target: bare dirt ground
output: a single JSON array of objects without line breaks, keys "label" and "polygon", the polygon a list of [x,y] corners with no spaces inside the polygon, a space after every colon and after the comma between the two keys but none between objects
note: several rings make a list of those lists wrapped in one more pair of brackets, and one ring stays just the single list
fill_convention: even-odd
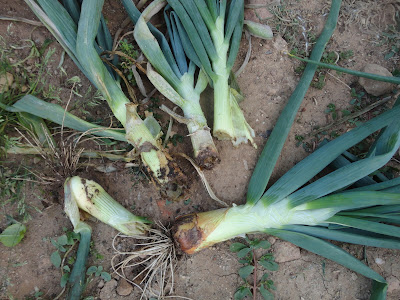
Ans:
[{"label": "bare dirt ground", "polygon": [[[221,157],[221,163],[212,170],[204,172],[216,195],[229,204],[244,204],[247,186],[257,159],[275,122],[299,79],[296,69],[302,65],[282,52],[295,49],[301,57],[312,48],[313,36],[318,36],[323,27],[330,1],[304,0],[292,1],[251,0],[247,4],[276,5],[268,7],[285,8],[281,11],[274,9],[279,18],[266,8],[247,8],[246,16],[255,20],[262,19],[273,27],[276,34],[272,40],[262,40],[252,37],[252,54],[248,64],[238,80],[245,98],[241,105],[246,118],[256,133],[257,150],[249,145],[242,145],[235,149],[228,141],[215,141]],[[31,218],[26,222],[27,230],[25,238],[14,248],[7,248],[0,244],[0,299],[54,299],[61,291],[60,283],[61,273],[51,264],[50,255],[55,249],[49,240],[64,234],[64,228],[71,229],[71,224],[63,212],[62,201],[62,192],[49,187],[27,182],[24,186],[24,200]],[[269,275],[276,285],[275,298],[284,300],[369,299],[370,281],[347,269],[323,258],[296,247],[289,247],[280,240],[270,239],[273,244],[271,251],[277,256],[283,256],[279,269]],[[399,67],[398,56],[384,59],[391,47],[380,34],[390,25],[394,25],[394,11],[400,9],[398,1],[367,1],[348,0],[343,2],[338,26],[326,50],[340,53],[352,50],[354,55],[341,61],[340,65],[358,70],[368,63],[375,63],[385,67],[391,72]],[[185,202],[170,203],[161,198],[151,183],[141,180],[129,170],[117,165],[119,171],[105,174],[89,168],[78,174],[97,181],[117,200],[136,214],[161,220],[165,223],[172,222],[176,216],[195,211],[205,211],[218,208],[218,204],[209,197],[195,172],[186,162],[182,162],[192,180],[188,196]],[[332,115],[326,113],[327,106],[333,102],[338,112],[351,108],[351,87],[362,92],[356,77],[329,72],[324,79],[325,84],[322,89],[310,88],[300,109],[272,177],[272,183],[308,154],[304,149],[313,150],[317,142],[306,136],[317,126],[323,126],[332,122]],[[202,300],[232,299],[236,289],[242,282],[237,272],[240,266],[235,254],[229,251],[230,242],[224,242],[191,256],[183,256],[177,264],[176,280],[176,295]],[[363,247],[337,243],[359,259],[367,259],[370,266],[390,282],[388,299],[400,299],[400,268],[398,251],[368,247],[363,252]],[[93,229],[93,249],[89,265],[102,266],[111,273],[110,260],[113,254],[111,242],[117,231],[93,219],[90,223]],[[19,22],[0,21],[0,34],[8,45],[17,44],[24,39],[30,39],[39,45],[52,36],[46,29]],[[139,293],[136,288],[129,296],[118,296],[116,287],[121,284],[117,276],[107,283],[97,276],[89,284],[84,296],[92,296],[96,299],[139,299]],[[49,46],[57,49],[48,67],[52,75],[50,83],[60,87],[60,97],[65,105],[69,97],[70,90],[57,68],[62,50],[56,42]],[[1,0],[0,15],[36,19],[22,0]],[[106,3],[104,12],[113,35],[126,16],[119,2],[111,0]],[[82,90],[87,90],[90,84],[66,55],[63,66],[68,74],[67,78],[77,75],[82,79]],[[19,165],[32,165],[32,157],[9,156],[3,163],[14,169]],[[4,229],[7,215],[14,216],[18,205],[2,205],[0,226]],[[105,118],[109,115],[106,103],[101,103],[93,112]],[[189,138],[185,137],[183,143],[171,152],[183,151],[190,155]],[[237,62],[243,62],[249,42],[244,37]],[[341,134],[354,125],[347,123],[331,129]],[[360,100],[371,103],[384,97],[365,96]],[[173,130],[185,136],[185,127],[175,124]],[[308,49],[302,31],[308,36]],[[400,168],[398,163],[392,161],[391,166]],[[296,136],[306,137],[300,143]]]}]

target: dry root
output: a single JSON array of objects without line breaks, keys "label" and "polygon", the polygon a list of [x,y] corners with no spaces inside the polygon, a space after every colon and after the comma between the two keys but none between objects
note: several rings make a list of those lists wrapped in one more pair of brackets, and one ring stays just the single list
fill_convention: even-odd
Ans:
[{"label": "dry root", "polygon": [[172,298],[190,299],[184,297],[172,296],[174,289],[174,272],[177,260],[175,250],[175,246],[170,235],[170,231],[161,224],[157,224],[160,229],[151,229],[146,236],[139,235],[135,236],[127,236],[120,233],[115,236],[113,240],[113,248],[116,253],[112,259],[111,264],[114,272],[127,281],[140,289],[142,294],[140,299],[148,299],[151,297],[155,297],[159,299]]}]

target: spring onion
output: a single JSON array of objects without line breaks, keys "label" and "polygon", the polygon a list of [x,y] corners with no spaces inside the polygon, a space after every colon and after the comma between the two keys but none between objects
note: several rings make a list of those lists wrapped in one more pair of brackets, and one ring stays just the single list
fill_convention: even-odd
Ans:
[{"label": "spring onion", "polygon": [[213,133],[218,139],[230,139],[235,146],[249,141],[256,146],[253,140],[254,131],[246,121],[238,103],[242,98],[238,90],[234,88],[235,78],[231,71],[236,59],[242,34],[244,10],[244,0],[221,1],[189,0],[167,0],[180,20],[181,24],[177,23],[178,30],[186,55],[210,77],[214,90],[214,120]]},{"label": "spring onion", "polygon": [[116,201],[97,183],[91,180],[84,179],[78,176],[75,176],[66,180],[64,185],[65,193],[68,193],[71,199],[70,203],[78,205],[76,206],[85,211],[99,220],[111,226],[126,235],[135,235],[145,233],[149,228],[147,219],[140,217],[134,215]]},{"label": "spring onion", "polygon": [[[155,123],[154,120],[140,122],[140,126],[127,129],[127,112],[126,105],[130,103],[129,99],[123,93],[115,75],[104,65],[98,53],[110,47],[108,32],[101,14],[104,1],[83,1],[80,8],[76,1],[67,1],[69,11],[57,1],[45,0],[24,0],[43,23],[57,39],[75,63],[86,76],[103,94],[115,116],[128,132],[136,131],[135,140],[129,139],[134,146],[142,144],[150,144],[155,147],[143,147],[139,149],[143,163],[149,168],[149,172],[158,183],[165,185],[176,175],[175,171],[180,170],[163,151],[158,145],[156,138],[157,133],[152,134],[148,126]],[[136,111],[131,111],[130,115],[134,114],[134,119],[140,119]],[[136,122],[128,122],[129,126],[135,126]]]},{"label": "spring onion", "polygon": [[90,248],[92,229],[86,222],[81,221],[78,206],[72,194],[72,189],[69,178],[64,183],[64,210],[74,227],[74,232],[80,234],[80,241],[76,256],[76,260],[68,280],[69,288],[66,299],[70,300],[79,299],[85,287],[86,266]]},{"label": "spring onion", "polygon": [[[400,228],[385,223],[400,224],[400,194],[398,190],[376,190],[375,185],[365,186],[363,190],[342,189],[383,167],[400,148],[400,122],[398,118],[400,106],[396,105],[393,109],[350,131],[321,147],[291,169],[268,189],[260,198],[242,205],[206,212],[191,214],[178,218],[174,228],[174,236],[183,251],[190,254],[219,242],[248,233],[264,232],[291,242],[307,250],[323,256],[347,267],[376,281],[376,293],[384,293],[387,286],[383,278],[343,250],[322,239],[326,239],[384,248],[400,249]],[[312,183],[304,185],[348,148],[353,146],[374,132],[381,129],[381,133],[373,147],[373,155],[349,164],[330,173]],[[391,186],[398,184],[398,180]]]},{"label": "spring onion", "polygon": [[[200,105],[200,95],[206,87],[208,82],[207,78],[203,71],[198,72],[197,81],[194,86],[196,66],[190,59],[188,64],[177,28],[182,25],[174,12],[171,12],[169,16],[166,9],[164,13],[172,48],[172,52],[167,42],[163,39],[162,48],[153,34],[157,29],[151,27],[152,32],[147,24],[151,17],[166,4],[166,0],[156,0],[151,3],[143,12],[138,19],[132,17],[133,21],[136,21],[134,32],[135,39],[140,48],[149,61],[147,68],[147,76],[154,86],[167,98],[182,109],[185,118],[178,118],[179,121],[184,122],[187,126],[191,140],[194,152],[194,157],[200,166],[210,169],[219,160],[218,153],[211,136],[210,130],[203,112]],[[125,1],[126,5],[132,4]],[[161,33],[157,32],[160,39]]]},{"label": "spring onion", "polygon": [[142,235],[146,233],[150,228],[146,218],[135,216],[116,201],[96,182],[82,178],[78,176],[65,179],[64,188],[64,210],[72,223],[74,228],[74,232],[80,234],[80,240],[75,263],[68,280],[69,290],[66,299],[71,300],[79,300],[86,284],[85,278],[86,272],[86,264],[89,253],[92,228],[85,222],[81,221],[79,209],[83,210],[103,222],[113,227],[122,233],[129,236]]}]

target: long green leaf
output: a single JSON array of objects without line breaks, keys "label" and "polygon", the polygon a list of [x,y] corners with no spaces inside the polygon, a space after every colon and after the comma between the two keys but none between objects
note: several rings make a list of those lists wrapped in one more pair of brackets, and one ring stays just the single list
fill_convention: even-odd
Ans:
[{"label": "long green leaf", "polygon": [[240,43],[242,35],[243,27],[244,11],[242,8],[240,12],[239,18],[235,26],[232,37],[229,49],[228,57],[226,65],[227,65],[227,69],[230,70],[232,69],[236,60],[237,55],[239,51]]},{"label": "long green leaf", "polygon": [[359,213],[363,213],[370,214],[368,213],[375,214],[384,214],[395,213],[399,211],[400,211],[400,205],[392,205],[388,206],[381,206],[369,208],[362,209],[354,211],[348,212],[350,214],[355,212]]},{"label": "long green leaf", "polygon": [[96,87],[100,90],[107,101],[116,118],[125,126],[126,118],[126,111],[125,104],[130,102],[126,97],[119,86],[104,65],[97,53],[94,46],[94,41],[97,34],[101,16],[101,11],[103,6],[104,0],[94,1],[90,1],[84,0],[82,4],[80,20],[79,19],[76,47],[77,57],[84,68],[89,74],[93,74],[92,79]]},{"label": "long green leaf", "polygon": [[371,299],[377,300],[381,300],[385,299],[387,284],[384,278],[358,260],[342,249],[325,241],[305,234],[283,230],[273,229],[265,231],[268,233],[290,242],[309,251],[322,256],[348,268],[366,277],[374,280],[373,290]]},{"label": "long green leaf", "polygon": [[353,189],[350,191],[376,191],[386,189],[400,184],[400,177],[398,177],[393,179],[379,183],[373,184],[374,185],[365,186]]},{"label": "long green leaf", "polygon": [[[294,206],[319,198],[344,187],[345,187],[362,178],[382,167],[389,161],[400,146],[400,138],[397,136],[397,141],[387,153],[381,155],[375,156],[358,161],[343,167],[327,175],[286,197],[290,202]],[[285,192],[279,196],[285,197]],[[400,135],[400,121],[399,123],[399,133]]]},{"label": "long green leaf", "polygon": [[354,218],[341,216],[334,216],[325,221],[327,222],[355,228],[384,235],[400,238],[400,228],[398,227],[380,223]]},{"label": "long green leaf", "polygon": [[[180,80],[174,73],[167,61],[158,43],[152,34],[143,17],[140,17],[137,22],[134,31],[134,36],[136,41],[146,57],[156,70],[159,73],[163,76],[174,89],[177,89],[180,84]],[[157,4],[157,2],[153,2],[147,9],[151,10],[153,6]]]},{"label": "long green leaf", "polygon": [[[280,154],[296,115],[309,86],[314,76],[317,66],[308,64],[295,90],[289,99],[288,103],[283,110],[267,142],[257,163],[254,171],[250,180],[247,196],[247,203],[252,204],[256,203],[260,198],[264,192],[278,158]],[[323,30],[315,45],[310,58],[315,61],[320,61],[326,45],[335,29],[341,4],[341,0],[332,0],[330,12]]]},{"label": "long green leaf", "polygon": [[215,24],[216,14],[215,16],[212,14],[204,1],[205,0],[194,0],[194,2],[198,9],[207,27],[210,31],[215,30]]},{"label": "long green leaf", "polygon": [[244,1],[242,0],[232,0],[229,5],[229,8],[225,25],[225,33],[224,37],[225,39],[225,43],[229,44],[229,42],[234,31],[238,23],[242,23],[242,27],[243,25],[243,19]]},{"label": "long green leaf", "polygon": [[[176,24],[179,35],[180,41],[181,39],[182,46],[184,50],[186,55],[189,59],[191,61],[200,68],[202,68],[201,62],[194,48],[193,47],[191,42],[179,18],[176,14],[174,14],[175,24]],[[211,72],[211,69],[208,71]]]},{"label": "long green leaf", "polygon": [[313,64],[317,66],[334,70],[356,76],[375,80],[380,81],[396,84],[400,84],[400,77],[396,77],[384,76],[376,74],[353,70],[345,68],[335,65],[324,63],[310,59],[306,59],[295,56],[296,55],[289,54],[289,56],[305,62]]},{"label": "long green leaf", "polygon": [[[174,59],[174,58],[167,41],[164,35],[155,27],[151,24],[148,24],[149,29],[157,40],[168,62],[176,75],[176,76],[180,76],[179,68],[178,67]],[[132,0],[121,0],[124,7],[134,24],[136,24],[141,14],[139,10],[137,9]]]},{"label": "long green leaf", "polygon": [[81,295],[86,285],[86,279],[85,281],[86,271],[86,264],[88,259],[90,247],[91,235],[91,229],[87,224],[87,227],[79,232],[80,236],[79,246],[77,251],[76,258],[73,268],[69,277],[68,284],[71,286],[66,297],[67,300],[76,300],[81,298]]},{"label": "long green leaf", "polygon": [[[179,0],[190,17],[196,29],[209,56],[211,60],[217,59],[217,53],[209,32],[201,14],[193,0]],[[192,33],[191,31],[188,36],[191,37]],[[168,0],[172,3],[174,1]],[[177,12],[179,16],[181,15]]]},{"label": "long green leaf", "polygon": [[[310,180],[314,176],[320,172],[325,167],[343,152],[361,141],[374,132],[392,123],[392,121],[396,119],[400,113],[399,107],[394,107],[394,108],[367,122],[360,126],[355,128],[332,141],[320,148],[304,159],[296,165],[284,175],[272,186],[267,191],[263,196],[262,200],[266,203],[272,203],[287,196]],[[387,157],[377,157],[377,165],[381,164]],[[361,162],[359,160],[351,165]],[[368,174],[376,170],[371,170]]]},{"label": "long green leaf", "polygon": [[354,210],[354,209],[370,207],[380,205],[400,205],[400,194],[388,193],[372,191],[365,191],[361,192],[351,192],[336,194],[329,195],[324,197],[304,204],[296,207],[296,210],[306,210],[321,209],[328,208],[337,209],[338,212],[342,210]]},{"label": "long green leaf", "polygon": [[[188,34],[188,36],[197,55],[200,61],[202,66],[206,72],[211,78],[216,77],[211,67],[211,63],[204,45],[200,36],[188,13],[187,13],[185,9],[182,5],[178,0],[168,0],[168,2],[174,10],[178,16],[185,30]],[[187,52],[188,51],[185,47],[185,51],[190,58]],[[183,44],[184,48],[185,46],[184,42]]]},{"label": "long green leaf", "polygon": [[188,69],[188,65],[187,60],[182,44],[179,34],[179,32],[176,23],[176,19],[178,19],[175,13],[171,12],[169,17],[166,11],[167,7],[164,11],[164,19],[166,23],[172,49],[178,66],[181,74],[187,73]]},{"label": "long green leaf", "polygon": [[92,124],[81,119],[64,110],[61,106],[43,101],[31,95],[26,95],[15,103],[13,106],[21,112],[26,112],[44,119],[46,119],[63,126],[69,128],[82,132],[87,132],[93,135],[110,138],[121,141],[126,141],[125,135],[124,131],[113,130],[100,126]]},{"label": "long green leaf", "polygon": [[[335,169],[339,169],[350,164],[352,162],[343,155],[341,155],[335,159],[329,166]],[[367,176],[364,177],[354,183],[353,186],[359,187],[364,186],[372,185],[376,183],[371,177]]]},{"label": "long green leaf", "polygon": [[76,24],[78,24],[80,13],[80,8],[78,4],[77,0],[62,0],[64,8],[68,11],[69,14],[72,18]]},{"label": "long green leaf", "polygon": [[[217,0],[207,0],[207,6],[212,16],[214,21],[216,20],[218,15],[217,6]],[[203,1],[205,0],[201,0],[199,1]]]},{"label": "long green leaf", "polygon": [[349,243],[389,249],[400,249],[400,240],[385,238],[367,236],[348,232],[337,230],[333,230],[322,227],[314,226],[288,225],[282,227],[282,229],[296,232],[301,233],[323,239],[332,240]]}]

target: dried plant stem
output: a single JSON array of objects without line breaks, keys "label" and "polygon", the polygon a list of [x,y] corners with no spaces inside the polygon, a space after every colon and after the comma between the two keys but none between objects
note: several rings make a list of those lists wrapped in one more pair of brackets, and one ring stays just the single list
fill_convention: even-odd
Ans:
[{"label": "dried plant stem", "polygon": [[357,111],[338,120],[329,124],[318,129],[313,131],[306,136],[309,136],[314,135],[320,133],[329,129],[336,126],[355,118],[362,115],[379,106],[387,102],[391,99],[391,96],[382,99],[373,103],[370,105],[359,111]]}]

